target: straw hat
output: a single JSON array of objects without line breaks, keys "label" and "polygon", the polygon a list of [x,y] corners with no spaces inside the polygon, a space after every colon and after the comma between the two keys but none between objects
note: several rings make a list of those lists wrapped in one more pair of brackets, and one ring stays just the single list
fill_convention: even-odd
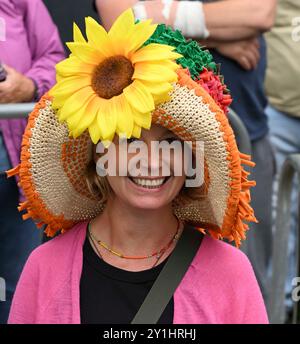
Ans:
[{"label": "straw hat", "polygon": [[172,131],[183,140],[204,141],[206,195],[200,200],[184,202],[178,197],[173,202],[174,211],[180,219],[194,225],[197,230],[207,232],[215,238],[233,240],[239,246],[249,226],[244,221],[256,221],[250,202],[250,187],[255,185],[255,181],[248,181],[249,172],[245,171],[242,165],[255,166],[248,155],[240,153],[226,115],[231,98],[216,65],[208,51],[202,49],[194,40],[186,40],[181,33],[163,25],[152,25],[150,21],[135,22],[132,10],[126,10],[116,21],[108,33],[93,18],[86,18],[86,39],[74,23],[74,42],[68,43],[71,53],[69,57],[57,65],[57,83],[37,104],[30,115],[22,143],[21,164],[7,172],[8,176],[18,175],[27,200],[18,207],[19,211],[27,210],[23,218],[33,218],[39,228],[46,224],[46,232],[50,237],[59,231],[64,232],[80,221],[95,218],[106,206],[90,193],[85,180],[86,168],[92,158],[92,146],[99,141],[110,142],[116,134],[124,133],[127,138],[140,137],[141,129],[149,129],[152,123],[160,124]]}]

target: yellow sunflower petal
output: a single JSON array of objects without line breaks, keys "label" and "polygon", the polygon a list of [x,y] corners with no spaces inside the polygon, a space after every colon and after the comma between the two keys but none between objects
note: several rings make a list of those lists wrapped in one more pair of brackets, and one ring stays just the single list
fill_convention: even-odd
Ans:
[{"label": "yellow sunflower petal", "polygon": [[127,100],[133,108],[140,112],[145,113],[152,111],[155,107],[153,98],[151,94],[145,86],[140,81],[136,80],[135,81],[123,90],[125,96]]},{"label": "yellow sunflower petal", "polygon": [[94,96],[92,100],[88,103],[86,109],[85,107],[85,112],[84,116],[81,117],[80,121],[77,126],[74,130],[74,137],[77,137],[81,135],[94,121],[97,117],[98,110],[102,107],[102,103],[106,100],[104,100],[97,96]]},{"label": "yellow sunflower petal", "polygon": [[171,62],[169,61],[162,61],[159,63],[152,63],[142,62],[136,63],[134,69],[134,73],[132,77],[132,79],[138,79],[155,82],[163,81],[168,82],[173,82],[177,81],[178,77],[174,69],[170,69],[170,64],[166,62]]},{"label": "yellow sunflower petal", "polygon": [[174,71],[177,71],[180,67],[177,63],[171,60],[166,60],[162,61],[156,61],[153,63],[158,63],[163,66],[167,68],[169,68]]},{"label": "yellow sunflower petal", "polygon": [[82,75],[78,76],[74,76],[62,79],[49,91],[49,93],[53,98],[52,106],[55,108],[58,108],[63,106],[65,102],[68,98],[70,96],[79,90],[86,87],[90,86],[91,82],[91,80],[90,76],[85,76]]},{"label": "yellow sunflower petal", "polygon": [[127,45],[127,51],[132,53],[142,46],[144,42],[148,40],[152,35],[158,26],[155,24],[151,24],[152,19],[148,19],[150,20],[142,21],[135,25],[129,34],[130,39],[128,40]]},{"label": "yellow sunflower petal", "polygon": [[65,102],[62,108],[60,109],[59,114],[59,120],[62,121],[66,120],[67,118],[72,116],[73,115],[77,116],[77,114],[79,110],[83,105],[90,97],[94,92],[91,87],[88,86],[79,90],[70,96]]},{"label": "yellow sunflower petal", "polygon": [[171,100],[170,93],[173,89],[173,85],[171,83],[161,82],[162,83],[158,82],[155,83],[142,80],[141,82],[146,86],[153,96],[153,97],[155,104],[159,104]]},{"label": "yellow sunflower petal", "polygon": [[171,96],[167,93],[162,94],[154,95],[153,96],[155,104],[160,104],[171,100]]},{"label": "yellow sunflower petal", "polygon": [[132,136],[136,138],[140,138],[141,134],[141,127],[135,124],[133,128],[132,135]]},{"label": "yellow sunflower petal", "polygon": [[102,140],[102,144],[103,144],[105,148],[108,148],[110,144],[111,144],[114,139],[115,135],[115,133],[113,133],[104,140]]},{"label": "yellow sunflower petal", "polygon": [[81,74],[92,74],[93,70],[95,69],[95,65],[85,63],[81,61],[78,57],[74,56],[72,56],[60,62],[56,65],[56,70],[60,77],[63,76],[69,76]]},{"label": "yellow sunflower petal", "polygon": [[154,82],[142,80],[141,81],[146,88],[147,86],[147,88],[151,94],[156,95],[166,94],[170,92],[173,88],[173,86],[171,83],[167,82]]},{"label": "yellow sunflower petal", "polygon": [[[90,95],[82,104],[82,105],[76,112],[66,119],[69,129],[73,134],[74,138],[75,137],[79,135],[75,136],[74,133],[78,134],[81,130],[84,125],[85,129],[87,129],[88,125],[90,125],[93,121],[95,116],[93,116],[94,112],[92,111],[91,110],[90,104],[92,103],[95,98],[99,98],[94,94],[90,94]],[[99,108],[96,108],[96,114],[98,109]],[[86,123],[88,123],[87,127]]]},{"label": "yellow sunflower petal", "polygon": [[99,127],[98,123],[97,118],[95,118],[91,125],[88,128],[89,133],[93,143],[96,144],[98,143],[101,137],[101,129]]},{"label": "yellow sunflower petal", "polygon": [[111,43],[108,38],[108,34],[104,28],[99,24],[91,17],[86,17],[88,18],[85,18],[86,27],[86,31],[88,39],[88,43],[95,49],[100,52],[103,56],[108,57],[112,55],[111,47]]},{"label": "yellow sunflower petal", "polygon": [[62,81],[64,77],[58,73],[56,73],[56,81],[57,83],[61,81],[61,79]]},{"label": "yellow sunflower petal", "polygon": [[81,43],[86,43],[86,41],[83,35],[82,34],[81,30],[79,28],[76,23],[73,23],[73,38],[74,42]]},{"label": "yellow sunflower petal", "polygon": [[132,133],[133,127],[133,122],[132,109],[125,97],[124,94],[122,94],[116,97],[113,97],[114,105],[114,111],[116,111],[117,115],[117,126],[116,131],[118,135],[123,134],[125,134],[126,138],[130,138]]},{"label": "yellow sunflower petal", "polygon": [[117,114],[113,111],[109,110],[112,104],[112,99],[110,99],[104,101],[101,108],[98,110],[97,117],[98,125],[101,129],[103,139],[106,139],[115,133],[117,124]]},{"label": "yellow sunflower petal", "polygon": [[113,40],[115,39],[119,40],[118,39],[123,36],[124,38],[124,34],[129,32],[133,28],[135,19],[134,16],[133,12],[131,8],[129,8],[120,15],[116,20],[112,26],[108,33],[109,38]]},{"label": "yellow sunflower petal", "polygon": [[102,42],[100,41],[105,40],[109,37],[106,31],[96,20],[91,17],[86,17],[85,20],[86,28],[86,32],[88,40],[88,42],[93,44],[93,45],[97,46]]},{"label": "yellow sunflower petal", "polygon": [[159,44],[150,44],[144,47],[143,47],[134,53],[131,58],[131,61],[133,64],[138,62],[153,61],[169,59],[174,59],[174,60],[179,58],[183,56],[173,51],[175,47],[171,47],[167,45]]},{"label": "yellow sunflower petal", "polygon": [[89,45],[85,43],[67,42],[69,43],[66,43],[71,52],[81,60],[86,63],[87,63],[95,65],[99,64],[105,57],[103,54],[93,48]]},{"label": "yellow sunflower petal", "polygon": [[122,55],[128,58],[128,42],[130,42],[132,38],[130,34],[135,25],[134,24],[134,16],[132,11],[129,7],[129,9],[119,16],[111,28],[108,33],[111,51],[116,55]]},{"label": "yellow sunflower petal", "polygon": [[133,113],[132,114],[135,125],[137,125],[141,127],[146,129],[150,129],[152,120],[152,117],[151,112],[146,113],[142,113],[138,112],[133,109]]}]

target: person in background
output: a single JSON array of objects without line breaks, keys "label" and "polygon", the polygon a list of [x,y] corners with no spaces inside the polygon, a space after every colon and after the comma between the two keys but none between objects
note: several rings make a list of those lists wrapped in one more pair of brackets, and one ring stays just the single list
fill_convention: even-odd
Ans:
[{"label": "person in background", "polygon": [[267,101],[264,90],[264,81],[266,66],[266,51],[265,42],[262,34],[273,26],[276,9],[276,0],[256,0],[190,1],[143,1],[129,0],[121,2],[117,0],[96,0],[96,6],[104,26],[109,29],[114,19],[125,9],[132,6],[135,11],[136,18],[154,18],[154,22],[163,22],[181,30],[186,37],[191,37],[198,40],[201,44],[210,48],[215,61],[221,64],[226,83],[231,92],[233,100],[232,107],[238,114],[248,130],[252,144],[252,157],[256,165],[252,175],[258,184],[252,194],[252,203],[259,222],[250,226],[255,230],[249,231],[247,241],[242,248],[249,258],[254,268],[265,302],[267,298],[268,274],[270,262],[272,245],[271,208],[272,183],[275,167],[274,154],[269,140],[267,118],[265,111]]},{"label": "person in background", "polygon": [[[271,141],[275,148],[277,169],[277,173],[274,184],[274,208],[276,205],[276,194],[278,187],[278,175],[286,158],[291,154],[300,153],[300,104],[299,89],[295,84],[300,78],[300,35],[298,26],[300,22],[299,17],[295,17],[300,14],[300,2],[297,0],[279,0],[276,21],[274,26],[270,32],[266,35],[268,50],[268,65],[265,85],[269,101],[269,105],[266,111],[269,121]],[[292,279],[297,276],[296,267],[296,236],[297,224],[299,220],[297,216],[297,188],[295,179],[292,196],[292,201],[291,234],[289,240],[289,268],[288,275],[286,279],[286,298],[287,314],[291,313],[293,304],[291,296],[292,290]]]},{"label": "person in background", "polygon": [[[0,83],[0,104],[30,102],[38,101],[41,95],[51,88],[55,81],[55,64],[64,58],[64,51],[56,27],[41,0],[9,0],[0,2],[0,17],[5,24],[5,39],[0,41],[0,59],[6,75]],[[17,180],[12,177],[9,181],[3,172],[9,168],[19,163],[22,136],[27,123],[27,119],[12,119],[8,120],[0,119],[0,216],[0,277],[6,281],[6,301],[0,301],[0,323],[6,323],[11,302],[18,279],[28,255],[41,241],[41,234],[35,231],[35,224],[30,220],[23,222],[17,208],[19,201],[23,201],[23,196],[17,186]]]}]

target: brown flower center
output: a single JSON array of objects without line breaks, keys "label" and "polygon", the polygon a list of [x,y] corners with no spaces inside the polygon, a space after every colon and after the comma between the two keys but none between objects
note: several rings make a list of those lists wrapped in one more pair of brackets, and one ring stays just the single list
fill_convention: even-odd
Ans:
[{"label": "brown flower center", "polygon": [[113,56],[106,59],[99,64],[95,69],[93,73],[92,80],[92,87],[95,92],[102,98],[109,99],[122,93],[124,88],[131,84],[133,82],[132,77],[134,70],[132,63],[128,59],[123,56]]}]

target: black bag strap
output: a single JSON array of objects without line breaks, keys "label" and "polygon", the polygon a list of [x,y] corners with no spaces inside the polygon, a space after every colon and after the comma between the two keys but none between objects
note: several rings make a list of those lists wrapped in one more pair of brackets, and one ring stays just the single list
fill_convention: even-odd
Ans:
[{"label": "black bag strap", "polygon": [[201,244],[204,235],[200,232],[191,226],[186,225],[177,243],[177,244],[157,278],[131,323],[132,324],[156,324],[176,289],[190,265],[197,251]]}]

